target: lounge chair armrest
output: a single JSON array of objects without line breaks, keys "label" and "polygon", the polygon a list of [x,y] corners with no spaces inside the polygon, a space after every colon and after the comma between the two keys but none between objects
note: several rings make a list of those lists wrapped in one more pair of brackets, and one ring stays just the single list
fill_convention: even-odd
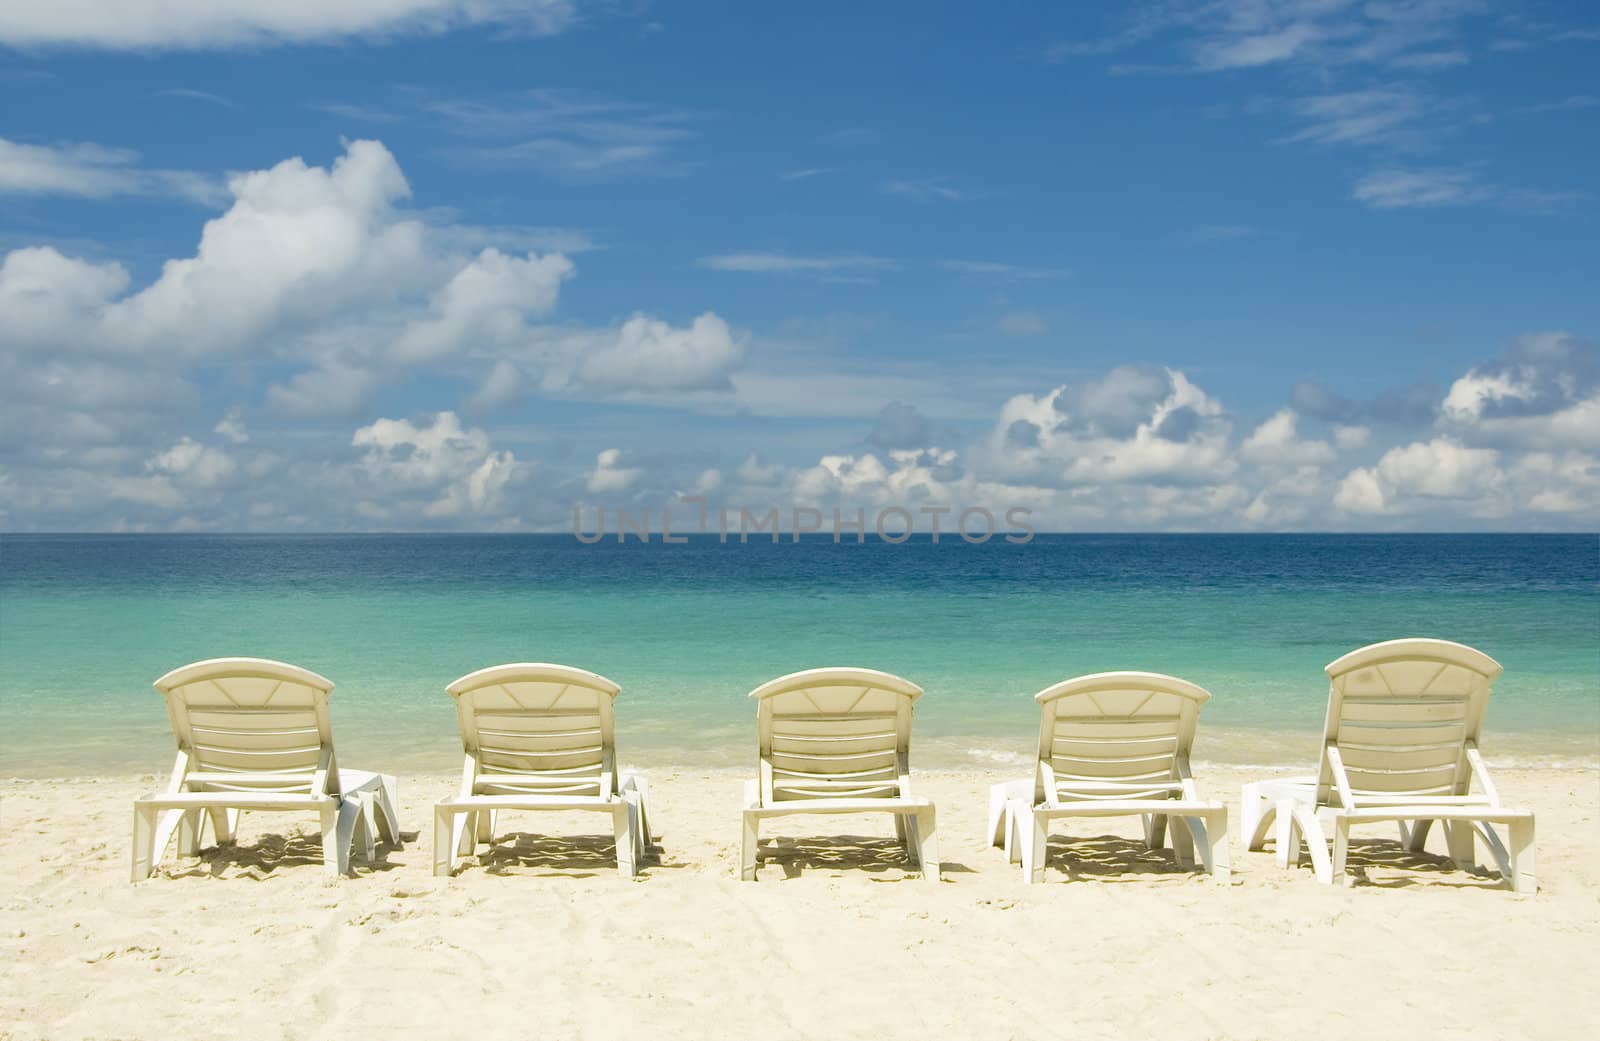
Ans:
[{"label": "lounge chair armrest", "polygon": [[1326,755],[1335,784],[1340,796],[1342,805],[1347,809],[1355,807],[1355,800],[1346,770],[1342,760],[1342,756],[1336,745],[1329,744],[1326,749]]},{"label": "lounge chair armrest", "polygon": [[1489,803],[1495,806],[1500,806],[1500,798],[1479,750],[1474,742],[1468,741],[1465,746],[1465,752],[1472,776],[1476,779]]},{"label": "lounge chair armrest", "polygon": [[1184,800],[1193,801],[1200,801],[1201,797],[1199,793],[1197,784],[1193,778],[1191,766],[1186,755],[1181,755],[1175,758],[1174,766],[1181,785],[1182,796]]}]

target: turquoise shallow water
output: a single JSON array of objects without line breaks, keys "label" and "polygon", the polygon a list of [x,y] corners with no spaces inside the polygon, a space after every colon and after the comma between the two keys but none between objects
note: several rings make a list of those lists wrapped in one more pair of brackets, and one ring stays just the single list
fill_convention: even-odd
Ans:
[{"label": "turquoise shallow water", "polygon": [[916,717],[922,762],[1019,762],[1033,737],[1033,692],[1066,676],[1121,667],[1173,672],[1211,689],[1199,755],[1270,764],[1312,757],[1326,692],[1321,666],[1354,646],[1404,635],[1434,635],[1477,645],[1507,666],[1490,710],[1490,753],[1592,760],[1600,756],[1600,540],[1593,536],[1072,536],[1041,536],[1030,544],[810,543],[583,545],[568,536],[7,536],[0,540],[0,704],[4,713],[4,769],[11,773],[160,770],[171,745],[153,678],[192,659],[237,654],[280,658],[307,666],[335,680],[334,717],[345,762],[394,769],[449,769],[459,753],[445,683],[483,665],[516,660],[556,660],[596,670],[624,686],[618,713],[628,758],[681,763],[743,763],[751,753],[753,712],[743,694],[775,674],[827,664],[861,664],[903,674],[928,690]]}]

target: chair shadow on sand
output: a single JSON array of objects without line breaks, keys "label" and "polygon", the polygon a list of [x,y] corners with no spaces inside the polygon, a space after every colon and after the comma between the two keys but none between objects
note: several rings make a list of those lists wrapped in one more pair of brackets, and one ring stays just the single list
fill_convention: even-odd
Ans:
[{"label": "chair shadow on sand", "polygon": [[[1408,888],[1413,886],[1485,889],[1504,888],[1507,884],[1496,871],[1485,869],[1481,864],[1470,870],[1462,870],[1446,855],[1412,851],[1394,839],[1360,838],[1352,836],[1348,851],[1347,868],[1351,876],[1351,884],[1390,889]],[[1369,873],[1369,869],[1379,869],[1385,873],[1374,880]]]},{"label": "chair shadow on sand", "polygon": [[1047,870],[1065,872],[1070,881],[1093,878],[1098,881],[1147,881],[1152,877],[1167,876],[1205,878],[1205,874],[1197,869],[1179,866],[1172,848],[1149,849],[1142,840],[1112,835],[1088,836],[1071,836],[1051,835],[1047,844]]},{"label": "chair shadow on sand", "polygon": [[[543,874],[578,878],[617,873],[617,853],[615,839],[610,835],[579,836],[565,835],[544,835],[525,832],[508,832],[495,837],[493,846],[480,848],[476,855],[479,867],[491,874],[508,874],[517,869],[531,870]],[[661,847],[652,841],[640,851],[639,868],[653,870],[683,866],[663,860]]]},{"label": "chair shadow on sand", "polygon": [[[321,835],[315,834],[291,834],[263,833],[247,843],[237,842],[201,848],[198,858],[182,858],[166,867],[163,873],[171,877],[224,877],[232,875],[262,880],[282,870],[303,867],[319,869],[325,864]],[[358,859],[352,860],[352,868],[358,874],[389,872],[400,866],[389,861],[387,855],[393,849],[380,841],[377,845],[372,863]]]},{"label": "chair shadow on sand", "polygon": [[[778,866],[786,879],[799,878],[811,871],[865,871],[872,881],[884,883],[920,879],[920,872],[915,860],[896,839],[876,836],[830,835],[797,837],[777,836],[762,839],[759,847],[758,866]],[[972,869],[963,864],[941,859],[941,873],[971,873]]]}]

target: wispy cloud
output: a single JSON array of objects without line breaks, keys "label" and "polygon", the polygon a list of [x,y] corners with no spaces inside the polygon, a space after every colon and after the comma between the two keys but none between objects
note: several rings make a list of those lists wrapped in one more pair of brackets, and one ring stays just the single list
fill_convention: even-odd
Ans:
[{"label": "wispy cloud", "polygon": [[1015,311],[1002,314],[995,325],[999,331],[1007,335],[1023,337],[1043,335],[1049,330],[1045,321],[1038,313],[1031,311]]},{"label": "wispy cloud", "polygon": [[1583,192],[1533,189],[1500,186],[1485,180],[1476,169],[1469,167],[1435,167],[1431,168],[1392,168],[1376,171],[1358,179],[1352,191],[1352,197],[1374,209],[1440,208],[1488,204],[1512,211],[1547,216],[1563,211],[1587,198]]},{"label": "wispy cloud", "polygon": [[1293,112],[1306,124],[1302,129],[1288,137],[1288,141],[1334,144],[1366,145],[1415,143],[1421,137],[1416,125],[1431,109],[1433,104],[1428,97],[1408,87],[1391,85],[1377,88],[1304,97],[1293,102]]},{"label": "wispy cloud", "polygon": [[398,112],[374,106],[342,102],[319,102],[310,104],[309,108],[355,122],[371,124],[389,124],[403,122],[408,117]]},{"label": "wispy cloud", "polygon": [[117,3],[44,3],[13,6],[0,21],[0,43],[18,47],[75,47],[121,50],[200,50],[362,39],[378,41],[409,35],[433,35],[472,25],[494,25],[532,36],[560,33],[577,19],[573,0],[370,0],[360,3],[286,3],[281,0],[230,0],[226,3],[198,1],[174,3],[170,0],[121,0]]},{"label": "wispy cloud", "polygon": [[833,274],[888,270],[897,267],[895,262],[886,258],[854,254],[811,256],[774,252],[747,251],[707,256],[699,259],[696,264],[707,269],[729,272],[792,274],[800,273]]},{"label": "wispy cloud", "polygon": [[226,194],[218,178],[193,171],[141,168],[138,152],[88,143],[68,143],[37,145],[14,142],[0,137],[0,192],[30,195],[59,195],[95,198],[136,195],[176,197],[208,205],[218,203]]},{"label": "wispy cloud", "polygon": [[589,231],[581,228],[516,224],[486,225],[467,222],[460,211],[452,207],[441,206],[412,211],[426,227],[430,240],[445,249],[464,254],[472,254],[488,246],[513,254],[544,253],[579,254],[604,248]]},{"label": "wispy cloud", "polygon": [[1458,49],[1426,51],[1400,55],[1391,60],[1390,64],[1396,68],[1420,71],[1432,71],[1453,68],[1470,63],[1471,59],[1466,51]]},{"label": "wispy cloud", "polygon": [[1528,115],[1561,112],[1577,111],[1600,107],[1600,96],[1590,95],[1574,95],[1556,101],[1534,104],[1512,109],[1510,115]]},{"label": "wispy cloud", "polygon": [[576,91],[544,88],[492,99],[425,99],[421,110],[458,135],[502,142],[458,150],[457,155],[485,164],[533,167],[555,175],[580,179],[620,176],[678,175],[694,165],[676,154],[676,147],[698,135],[686,125],[694,119],[690,112],[655,104],[614,100]]},{"label": "wispy cloud", "polygon": [[238,108],[237,104],[227,97],[210,92],[196,89],[179,87],[164,89],[156,92],[158,96],[200,101],[228,108]]},{"label": "wispy cloud", "polygon": [[1202,41],[1195,47],[1195,61],[1198,68],[1207,71],[1215,71],[1254,67],[1287,61],[1324,37],[1322,31],[1312,24],[1301,22],[1266,31],[1242,33],[1224,33]]},{"label": "wispy cloud", "polygon": [[800,169],[782,172],[778,175],[780,180],[791,182],[804,180],[834,172],[834,168],[828,167],[817,167]]},{"label": "wispy cloud", "polygon": [[1370,173],[1357,181],[1352,192],[1353,198],[1375,209],[1426,208],[1468,205],[1490,201],[1494,196],[1494,190],[1482,182],[1476,171],[1459,168],[1434,168],[1430,169],[1387,169]]},{"label": "wispy cloud", "polygon": [[947,202],[962,201],[970,197],[967,193],[952,187],[940,179],[905,180],[899,179],[885,182],[881,189],[887,194],[908,198],[920,202]]},{"label": "wispy cloud", "polygon": [[1034,266],[1000,262],[948,259],[939,262],[938,267],[957,274],[995,278],[1006,280],[1045,280],[1067,278],[1073,273],[1069,268]]},{"label": "wispy cloud", "polygon": [[1111,71],[1125,73],[1186,71],[1208,73],[1298,64],[1325,69],[1365,64],[1425,71],[1448,69],[1470,59],[1460,42],[1464,23],[1486,9],[1481,0],[1430,0],[1414,3],[1365,3],[1360,0],[1212,0],[1189,2],[1148,3],[1115,7],[1114,23],[1098,36],[1059,42],[1045,49],[1045,59],[1053,61],[1118,54],[1134,48],[1163,49],[1164,60],[1116,65]]}]

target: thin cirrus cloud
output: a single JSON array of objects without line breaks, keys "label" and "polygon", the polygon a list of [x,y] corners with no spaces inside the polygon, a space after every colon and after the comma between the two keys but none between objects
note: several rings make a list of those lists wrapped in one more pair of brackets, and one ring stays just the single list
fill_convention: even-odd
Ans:
[{"label": "thin cirrus cloud", "polygon": [[947,259],[939,262],[938,267],[955,274],[993,278],[1003,280],[1049,280],[1065,278],[1072,274],[1071,269],[1062,267],[1037,266],[985,260]]},{"label": "thin cirrus cloud", "polygon": [[677,176],[691,171],[697,163],[682,156],[679,148],[698,136],[692,112],[663,105],[601,97],[574,90],[542,88],[491,98],[424,98],[418,106],[421,113],[452,134],[481,142],[451,151],[456,158],[479,165],[534,168],[552,175],[576,179],[593,179],[624,176]]},{"label": "thin cirrus cloud", "polygon": [[1050,62],[1115,55],[1139,48],[1159,54],[1159,61],[1111,66],[1112,73],[1149,72],[1222,73],[1259,68],[1301,66],[1320,70],[1379,65],[1426,73],[1455,67],[1470,59],[1460,45],[1465,24],[1484,12],[1484,5],[1473,0],[1450,0],[1416,5],[1365,4],[1355,0],[1321,0],[1317,3],[1270,4],[1234,0],[1220,3],[1143,3],[1116,7],[1103,33],[1046,45],[1042,56]]},{"label": "thin cirrus cloud", "polygon": [[1489,204],[1511,211],[1537,215],[1552,215],[1568,209],[1587,198],[1586,193],[1571,191],[1550,191],[1500,186],[1484,180],[1476,169],[1468,167],[1433,167],[1429,168],[1386,168],[1369,173],[1358,180],[1351,191],[1354,199],[1373,209],[1424,209]]},{"label": "thin cirrus cloud", "polygon": [[207,91],[190,88],[177,87],[165,89],[156,92],[156,96],[205,102],[213,105],[232,109],[239,107],[237,103],[222,95]]},{"label": "thin cirrus cloud", "polygon": [[895,179],[884,182],[881,190],[886,194],[907,198],[919,202],[957,202],[970,198],[970,194],[957,189],[938,179],[922,179],[918,180]]},{"label": "thin cirrus cloud", "polygon": [[[1465,161],[1416,169],[1399,156],[1440,149],[1444,138],[1489,120],[1474,97],[1418,86],[1414,79],[1458,68],[1473,60],[1466,31],[1488,11],[1478,0],[1446,0],[1414,4],[1368,4],[1352,0],[1320,0],[1316,3],[1274,4],[1227,0],[1220,3],[1139,4],[1117,9],[1100,35],[1048,44],[1043,53],[1048,61],[1086,60],[1133,51],[1157,60],[1109,65],[1111,74],[1137,72],[1276,75],[1293,89],[1312,76],[1326,86],[1320,93],[1260,102],[1256,107],[1287,109],[1299,126],[1278,140],[1283,143],[1369,149],[1383,154],[1384,160],[1352,186],[1353,200],[1383,210],[1490,205],[1533,215],[1560,212],[1585,198],[1585,193],[1489,184]],[[1511,111],[1516,115],[1580,110],[1595,102],[1589,95],[1578,95]],[[1357,77],[1369,80],[1373,69],[1398,69],[1412,78],[1399,82],[1349,82]],[[1559,39],[1575,31],[1547,25],[1543,31]]]},{"label": "thin cirrus cloud", "polygon": [[855,254],[835,255],[799,255],[777,252],[746,251],[706,256],[697,261],[698,266],[711,270],[727,272],[785,274],[820,274],[873,272],[894,269],[895,262],[887,258]]},{"label": "thin cirrus cloud", "polygon": [[489,25],[531,35],[554,35],[568,28],[577,17],[573,0],[367,0],[361,3],[330,3],[320,0],[123,0],[117,3],[9,4],[0,13],[0,43],[18,47],[88,48],[110,50],[200,50],[296,43],[333,43],[355,39],[379,40],[437,33],[468,26]]},{"label": "thin cirrus cloud", "polygon": [[683,176],[700,164],[682,154],[683,147],[698,137],[696,112],[649,102],[637,102],[570,89],[544,87],[478,97],[448,96],[417,89],[399,90],[383,102],[328,100],[311,103],[310,108],[357,127],[373,128],[403,123],[427,125],[462,142],[444,147],[443,155],[460,163],[480,167],[533,169],[566,181],[595,181],[629,177]]},{"label": "thin cirrus cloud", "polygon": [[1403,86],[1392,85],[1383,87],[1302,97],[1292,103],[1292,112],[1305,125],[1285,140],[1326,145],[1389,145],[1412,146],[1420,143],[1424,136],[1417,124],[1435,108],[1435,103],[1420,91]]},{"label": "thin cirrus cloud", "polygon": [[138,152],[77,141],[42,146],[0,139],[0,193],[69,196],[102,199],[120,196],[168,196],[208,205],[219,202],[226,194],[218,178],[193,171],[154,169],[141,166]]},{"label": "thin cirrus cloud", "polygon": [[782,172],[778,175],[780,180],[791,182],[806,180],[834,172],[832,167],[816,167],[791,170]]}]

